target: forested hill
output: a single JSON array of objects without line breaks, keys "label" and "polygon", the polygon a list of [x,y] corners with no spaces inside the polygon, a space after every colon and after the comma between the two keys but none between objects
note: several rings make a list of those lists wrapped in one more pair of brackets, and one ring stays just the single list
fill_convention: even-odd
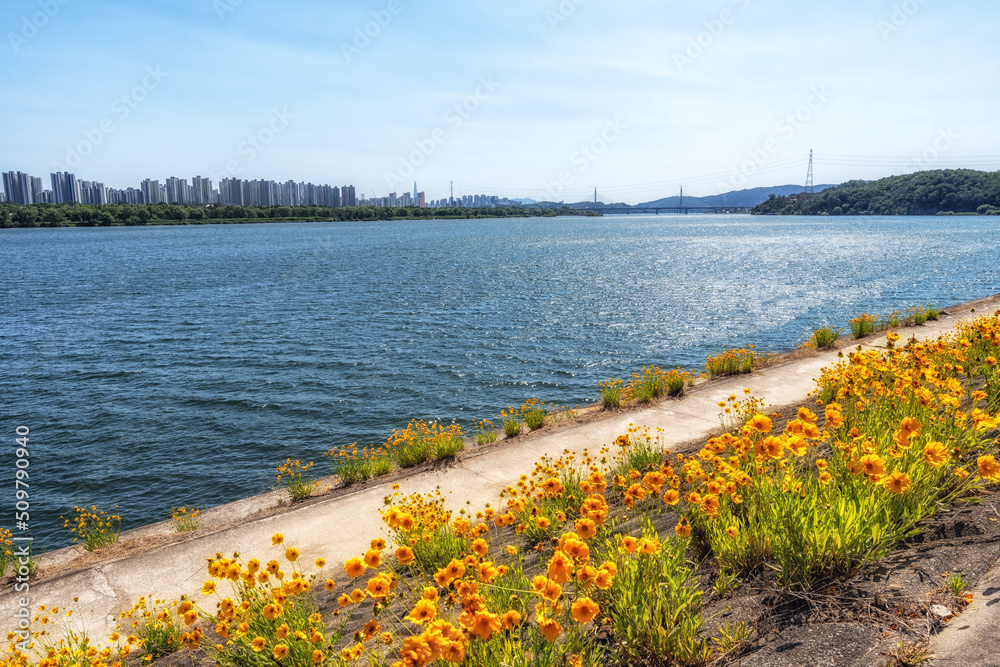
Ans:
[{"label": "forested hill", "polygon": [[797,215],[932,215],[940,213],[965,213],[1000,214],[1000,172],[988,172],[966,169],[925,171],[867,182],[858,180],[850,181],[810,196],[773,196],[753,209],[754,214]]}]

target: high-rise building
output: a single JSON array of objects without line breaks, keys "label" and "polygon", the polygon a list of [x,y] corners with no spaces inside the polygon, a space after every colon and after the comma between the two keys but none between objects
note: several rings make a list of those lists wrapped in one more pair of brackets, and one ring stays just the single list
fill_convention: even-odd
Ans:
[{"label": "high-rise building", "polygon": [[74,174],[59,172],[51,174],[53,198],[55,204],[70,203],[80,203],[82,198],[81,185]]},{"label": "high-rise building", "polygon": [[357,206],[357,200],[354,186],[342,186],[341,191],[341,206]]},{"label": "high-rise building", "polygon": [[192,195],[189,201],[199,205],[205,205],[214,203],[212,183],[210,178],[203,178],[199,175],[192,179]]},{"label": "high-rise building", "polygon": [[31,178],[27,173],[10,171],[3,174],[3,179],[4,189],[6,193],[7,201],[17,204],[28,205],[33,203]]},{"label": "high-rise building", "polygon": [[161,197],[161,187],[158,181],[153,181],[149,179],[146,179],[141,182],[140,188],[143,194],[144,203],[149,204],[163,203],[163,197]]}]

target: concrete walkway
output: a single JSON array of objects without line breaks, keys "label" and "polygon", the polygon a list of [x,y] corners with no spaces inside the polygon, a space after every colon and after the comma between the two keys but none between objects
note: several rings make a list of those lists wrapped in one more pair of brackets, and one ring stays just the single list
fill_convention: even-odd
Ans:
[{"label": "concrete walkway", "polygon": [[[239,551],[244,558],[256,557],[266,560],[278,556],[279,550],[271,545],[271,534],[283,532],[286,544],[298,547],[306,564],[323,555],[334,578],[344,580],[342,562],[365,552],[372,537],[388,535],[377,511],[391,492],[391,482],[370,484],[355,491],[288,510],[265,518],[250,518],[237,526],[218,530],[204,529],[184,541],[75,568],[71,561],[80,553],[68,548],[49,555],[44,563],[62,563],[65,573],[32,584],[30,594],[32,607],[42,604],[74,607],[74,624],[99,639],[112,629],[120,611],[130,608],[139,596],[151,594],[169,600],[196,593],[207,578],[205,560],[217,552],[228,555]],[[501,490],[531,470],[541,455],[559,456],[564,450],[597,452],[627,430],[629,424],[664,428],[664,445],[676,452],[684,444],[703,440],[720,429],[718,402],[749,387],[755,396],[764,397],[770,406],[782,406],[802,401],[813,389],[821,368],[837,361],[837,352],[826,353],[778,364],[747,376],[704,383],[691,389],[681,400],[666,400],[645,409],[616,413],[582,423],[568,423],[486,449],[467,451],[454,466],[420,473],[399,480],[402,492],[429,492],[438,487],[447,492],[451,509],[468,506],[475,511],[490,503],[497,508]],[[920,339],[946,334],[958,320],[995,311],[1000,298],[993,298],[949,309],[952,314],[925,326],[900,330],[904,342],[912,335]],[[276,494],[272,493],[211,511],[207,514],[245,513],[275,504]],[[7,589],[0,597],[1,630],[10,623],[20,596]],[[122,539],[166,530],[162,527],[133,531]],[[885,344],[885,334],[866,339],[870,345]]]}]

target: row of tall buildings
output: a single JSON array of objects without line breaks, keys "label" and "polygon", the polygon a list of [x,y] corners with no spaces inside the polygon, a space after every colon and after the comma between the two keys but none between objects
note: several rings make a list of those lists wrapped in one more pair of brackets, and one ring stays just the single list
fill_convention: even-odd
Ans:
[{"label": "row of tall buildings", "polygon": [[289,181],[282,183],[264,180],[221,179],[216,189],[211,179],[197,176],[190,180],[171,177],[163,181],[144,179],[137,188],[114,189],[100,182],[80,180],[73,174],[60,172],[50,174],[51,189],[44,189],[42,179],[22,172],[3,172],[3,191],[0,195],[0,201],[22,204],[53,203],[101,204],[116,203],[141,204],[173,203],[186,205],[309,206],[335,207],[365,205],[380,207],[457,207],[478,208],[520,205],[504,197],[485,195],[469,195],[428,201],[424,192],[418,192],[416,182],[412,193],[391,193],[387,196],[357,197],[354,186],[335,186]]},{"label": "row of tall buildings", "polygon": [[114,189],[100,182],[80,180],[74,174],[59,172],[50,174],[51,189],[44,189],[42,179],[22,172],[3,172],[3,191],[0,195],[0,201],[22,204],[54,203],[100,204],[117,203],[143,204],[172,203],[190,205],[208,205],[212,204],[256,206],[322,206],[327,207],[356,206],[358,202],[354,186],[335,186],[289,181],[282,183],[264,180],[221,179],[217,189],[213,187],[212,179],[195,176],[189,185],[187,179],[172,177],[162,183],[157,180],[144,179],[138,188]]},{"label": "row of tall buildings", "polygon": [[427,200],[424,192],[418,192],[415,181],[412,196],[408,193],[398,194],[394,192],[384,197],[374,196],[368,199],[362,198],[360,202],[363,205],[369,205],[379,207],[406,207],[435,208],[452,207],[481,208],[505,206],[520,206],[519,202],[504,197],[485,195],[468,195],[455,198],[448,198],[437,200]]}]

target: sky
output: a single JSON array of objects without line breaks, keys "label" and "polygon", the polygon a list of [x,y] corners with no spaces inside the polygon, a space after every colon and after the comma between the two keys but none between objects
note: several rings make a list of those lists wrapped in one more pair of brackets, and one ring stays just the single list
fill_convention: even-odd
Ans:
[{"label": "sky", "polygon": [[815,151],[815,183],[837,183],[936,168],[1000,169],[1000,48],[1000,4],[967,0],[716,0],[695,3],[666,0],[421,0],[282,0],[4,0],[0,9],[0,171],[24,171],[48,181],[50,172],[65,171],[118,188],[136,187],[143,178],[256,178],[356,185],[359,195],[412,191],[414,180],[429,199],[474,193],[570,202],[587,199],[634,204],[676,194],[709,195],[751,187],[805,183],[810,149]]}]

